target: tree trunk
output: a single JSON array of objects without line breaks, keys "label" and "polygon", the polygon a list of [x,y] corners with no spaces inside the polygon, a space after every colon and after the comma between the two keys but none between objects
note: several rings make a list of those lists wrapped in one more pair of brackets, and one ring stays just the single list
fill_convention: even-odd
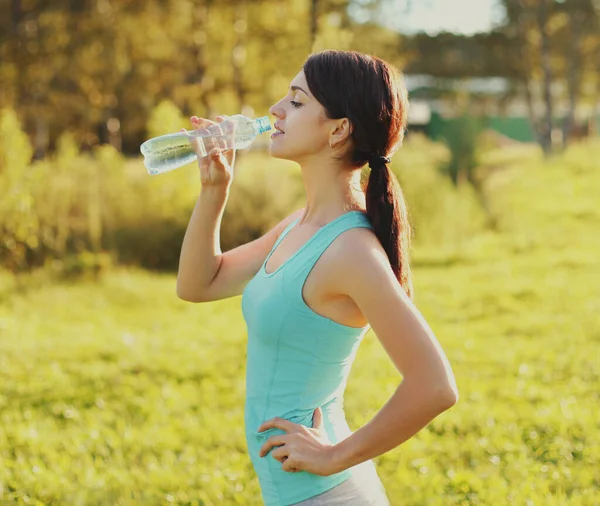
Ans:
[{"label": "tree trunk", "polygon": [[318,0],[312,0],[311,5],[311,27],[310,25],[311,32],[311,36],[310,40],[311,42],[311,46],[310,50],[312,51],[316,39],[318,27],[317,23],[318,21]]},{"label": "tree trunk", "polygon": [[41,116],[36,116],[35,123],[34,146],[34,160],[40,160],[44,158],[46,154],[48,148],[49,142],[49,129],[48,124],[44,116],[40,115]]},{"label": "tree trunk", "polygon": [[[209,9],[207,2],[200,2],[194,7],[193,16],[193,21],[194,35],[192,38],[193,44],[191,50],[191,69],[187,76],[186,82],[191,85],[200,89],[200,100],[205,106],[205,110],[202,114],[208,119],[210,116],[207,104],[207,96],[208,91],[204,90],[201,85],[206,72],[206,57],[205,50],[208,37],[206,30],[208,25]],[[195,93],[193,97],[187,96],[183,103],[182,112],[186,118],[192,115],[199,115],[198,111],[194,111],[191,106],[192,98],[196,98]]]},{"label": "tree trunk", "polygon": [[567,61],[567,73],[566,78],[568,95],[569,109],[563,125],[563,145],[566,149],[574,126],[576,113],[577,101],[579,95],[581,75],[581,65],[580,42],[583,21],[581,12],[574,12],[569,17],[569,43],[567,44],[565,57]]},{"label": "tree trunk", "polygon": [[246,91],[243,79],[243,69],[246,59],[246,47],[245,42],[247,30],[247,7],[246,0],[239,0],[235,8],[235,13],[234,30],[236,34],[236,39],[232,53],[233,84],[238,100],[238,111],[244,110],[246,105]]},{"label": "tree trunk", "polygon": [[545,106],[545,115],[541,130],[542,149],[547,157],[550,154],[552,147],[553,113],[553,108],[551,92],[552,77],[550,56],[549,39],[547,24],[548,16],[548,7],[547,0],[540,0],[538,11],[538,26],[541,39],[540,53],[543,76],[543,98]]},{"label": "tree trunk", "polygon": [[542,145],[542,140],[540,134],[539,121],[536,115],[533,101],[533,97],[530,78],[527,76],[525,76],[523,85],[526,99],[528,115],[529,120],[537,143]]},{"label": "tree trunk", "polygon": [[528,118],[537,143],[543,146],[540,124],[541,123],[536,111],[534,100],[532,77],[533,59],[530,52],[531,50],[527,33],[531,26],[531,12],[527,10],[520,8],[515,19],[516,29],[516,45],[515,50],[519,56],[516,65],[519,82],[522,84],[527,107]]}]

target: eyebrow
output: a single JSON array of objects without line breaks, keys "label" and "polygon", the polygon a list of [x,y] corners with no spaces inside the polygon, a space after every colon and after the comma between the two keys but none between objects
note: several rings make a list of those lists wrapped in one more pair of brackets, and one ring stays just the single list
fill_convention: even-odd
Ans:
[{"label": "eyebrow", "polygon": [[307,95],[310,99],[310,95],[302,88],[298,86],[290,86],[290,88],[292,91],[296,91],[297,90],[301,91]]}]

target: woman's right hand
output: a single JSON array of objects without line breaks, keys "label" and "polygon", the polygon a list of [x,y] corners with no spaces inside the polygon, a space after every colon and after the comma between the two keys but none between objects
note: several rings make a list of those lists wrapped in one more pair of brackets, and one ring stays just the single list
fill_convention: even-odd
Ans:
[{"label": "woman's right hand", "polygon": [[[202,186],[211,186],[216,187],[220,186],[227,187],[231,184],[233,177],[233,169],[235,161],[235,149],[226,149],[224,141],[221,141],[220,145],[209,147],[208,156],[202,156],[195,143],[194,148],[198,156],[198,165],[200,170],[201,182]],[[215,122],[202,118],[192,116],[190,119],[194,130],[206,128],[214,124]],[[216,123],[224,121],[224,116],[216,116]]]}]

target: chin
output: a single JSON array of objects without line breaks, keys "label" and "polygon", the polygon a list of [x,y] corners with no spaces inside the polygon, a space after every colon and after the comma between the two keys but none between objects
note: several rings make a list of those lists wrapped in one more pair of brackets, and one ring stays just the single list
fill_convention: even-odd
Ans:
[{"label": "chin", "polygon": [[271,145],[269,148],[269,155],[274,158],[279,159],[293,161],[295,160],[287,154],[282,150],[275,147],[275,148]]}]

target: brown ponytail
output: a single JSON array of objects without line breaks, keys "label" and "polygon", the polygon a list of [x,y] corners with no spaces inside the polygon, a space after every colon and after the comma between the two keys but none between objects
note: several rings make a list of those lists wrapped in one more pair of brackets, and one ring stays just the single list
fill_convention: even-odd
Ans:
[{"label": "brown ponytail", "polygon": [[410,250],[412,230],[408,218],[407,206],[399,183],[395,175],[389,168],[387,162],[379,165],[370,163],[371,170],[365,192],[367,212],[372,225],[377,236],[387,254],[391,266],[400,284],[411,299],[413,295],[413,290],[410,261]]},{"label": "brown ponytail", "polygon": [[408,95],[401,73],[396,68],[377,57],[353,51],[327,50],[309,55],[303,67],[308,85],[313,95],[323,106],[329,119],[348,118],[353,127],[351,136],[353,147],[347,154],[349,164],[356,169],[363,167],[368,161],[371,171],[365,191],[367,212],[376,234],[386,252],[396,277],[408,296],[412,298],[413,291],[409,253],[412,233],[405,201],[399,182],[389,167],[389,157],[401,146],[407,124],[408,110]]}]

